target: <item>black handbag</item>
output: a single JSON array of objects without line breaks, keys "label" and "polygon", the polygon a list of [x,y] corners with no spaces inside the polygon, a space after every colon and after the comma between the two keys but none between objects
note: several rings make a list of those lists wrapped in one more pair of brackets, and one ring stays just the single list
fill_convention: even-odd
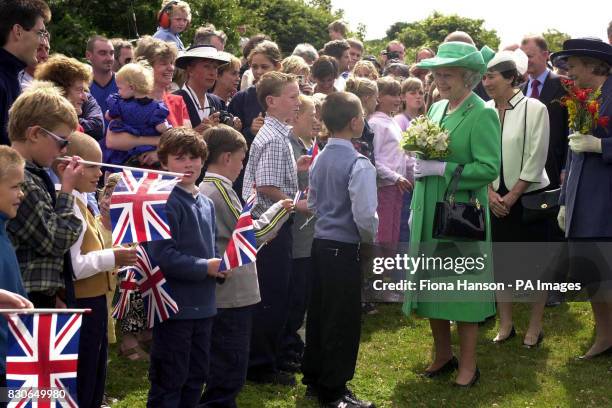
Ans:
[{"label": "black handbag", "polygon": [[432,236],[436,239],[440,239],[462,241],[484,241],[486,238],[486,229],[484,209],[476,197],[473,191],[469,191],[470,199],[468,203],[455,201],[455,196],[460,177],[463,170],[463,166],[457,166],[444,196],[444,201],[437,202],[435,210]]},{"label": "black handbag", "polygon": [[526,194],[521,197],[521,203],[523,207],[522,220],[526,223],[531,223],[548,219],[555,219],[559,211],[559,201],[561,189],[559,188],[552,190],[544,191],[533,194]]}]

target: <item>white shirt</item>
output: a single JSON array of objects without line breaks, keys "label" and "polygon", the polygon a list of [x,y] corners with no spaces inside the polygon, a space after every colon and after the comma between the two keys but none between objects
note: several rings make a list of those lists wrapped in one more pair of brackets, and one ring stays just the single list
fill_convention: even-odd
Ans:
[{"label": "white shirt", "polygon": [[210,113],[210,108],[208,98],[205,94],[204,105],[201,107],[199,101],[194,91],[186,84],[181,88],[186,91],[190,98],[193,104],[197,111],[201,121],[209,117]]},{"label": "white shirt", "polygon": [[401,149],[400,144],[402,136],[401,128],[393,118],[382,112],[375,112],[368,118],[368,124],[374,132],[373,146],[374,148],[375,166],[377,171],[379,186],[393,185],[402,176],[408,178],[414,164],[414,160],[406,153]]},{"label": "white shirt", "polygon": [[92,276],[98,273],[112,270],[115,266],[115,259],[113,249],[106,249],[90,252],[86,254],[81,254],[81,248],[85,233],[88,227],[85,216],[77,204],[78,199],[87,206],[87,194],[73,190],[73,196],[75,196],[74,208],[75,216],[81,220],[83,228],[76,242],[72,245],[70,249],[73,271],[75,276],[75,280],[81,280]]}]

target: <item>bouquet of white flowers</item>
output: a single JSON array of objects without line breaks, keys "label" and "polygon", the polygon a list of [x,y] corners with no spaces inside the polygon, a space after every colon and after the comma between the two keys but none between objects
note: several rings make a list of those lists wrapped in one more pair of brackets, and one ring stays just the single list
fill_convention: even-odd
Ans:
[{"label": "bouquet of white flowers", "polygon": [[449,135],[438,125],[422,115],[412,120],[411,124],[403,134],[401,145],[404,150],[417,153],[420,157],[427,160],[438,159],[442,159],[447,157],[449,153],[448,145],[449,143]]}]

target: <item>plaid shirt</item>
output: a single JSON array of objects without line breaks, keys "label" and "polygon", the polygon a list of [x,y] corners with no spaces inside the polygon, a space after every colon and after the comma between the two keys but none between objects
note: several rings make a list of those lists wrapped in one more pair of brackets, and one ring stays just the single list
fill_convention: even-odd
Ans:
[{"label": "plaid shirt", "polygon": [[[254,184],[259,187],[273,186],[278,188],[291,199],[296,194],[298,187],[297,168],[290,142],[290,127],[271,116],[266,116],[264,125],[260,129],[252,143],[244,178],[242,194],[245,200],[249,197]],[[255,217],[259,217],[276,201],[258,193],[256,203],[252,212]]]},{"label": "plaid shirt", "polygon": [[24,199],[18,210],[17,216],[8,223],[7,230],[15,248],[22,275],[25,288],[27,292],[42,292],[48,295],[56,294],[57,289],[64,288],[64,256],[70,248],[77,240],[82,230],[82,223],[76,216],[74,212],[74,197],[70,194],[60,192],[55,201],[55,192],[51,190],[53,185],[44,169],[27,161],[23,187]]}]

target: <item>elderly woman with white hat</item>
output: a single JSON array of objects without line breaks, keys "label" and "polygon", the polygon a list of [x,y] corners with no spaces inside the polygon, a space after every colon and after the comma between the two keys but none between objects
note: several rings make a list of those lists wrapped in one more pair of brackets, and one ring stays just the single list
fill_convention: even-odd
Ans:
[{"label": "elderly woman with white hat", "polygon": [[[489,187],[489,203],[491,212],[492,238],[494,242],[547,242],[547,220],[544,218],[526,222],[521,198],[541,193],[549,183],[545,169],[549,140],[549,122],[547,107],[537,99],[526,97],[518,87],[527,68],[528,57],[519,49],[515,51],[500,51],[489,62],[482,82],[486,91],[492,99],[485,104],[497,110],[502,129],[501,146],[501,167],[499,176]],[[529,327],[525,335],[523,345],[529,348],[539,345],[543,339],[542,320],[545,304],[544,294],[538,294],[533,304]],[[510,252],[507,247],[495,253],[495,270],[499,280],[507,280],[511,275],[513,282],[517,277],[517,273],[530,272],[506,257],[517,258],[516,250],[521,251],[527,248],[515,248]],[[515,331],[512,318],[512,303],[505,301],[498,297],[498,307],[500,318],[500,330],[492,342],[501,343],[515,336]],[[536,278],[533,276],[526,276],[521,279]]]},{"label": "elderly woman with white hat", "polygon": [[597,99],[599,121],[587,132],[583,129],[573,129],[574,133],[569,136],[569,149],[566,167],[567,178],[562,188],[560,200],[559,224],[569,241],[570,257],[570,279],[578,282],[587,290],[591,303],[595,324],[595,340],[589,350],[580,358],[586,360],[605,355],[612,355],[612,272],[611,268],[612,240],[612,120],[612,80],[610,74],[612,63],[612,45],[595,38],[569,39],[564,42],[562,51],[552,54],[551,58],[554,64],[567,67],[568,74],[577,87],[601,92]]}]

